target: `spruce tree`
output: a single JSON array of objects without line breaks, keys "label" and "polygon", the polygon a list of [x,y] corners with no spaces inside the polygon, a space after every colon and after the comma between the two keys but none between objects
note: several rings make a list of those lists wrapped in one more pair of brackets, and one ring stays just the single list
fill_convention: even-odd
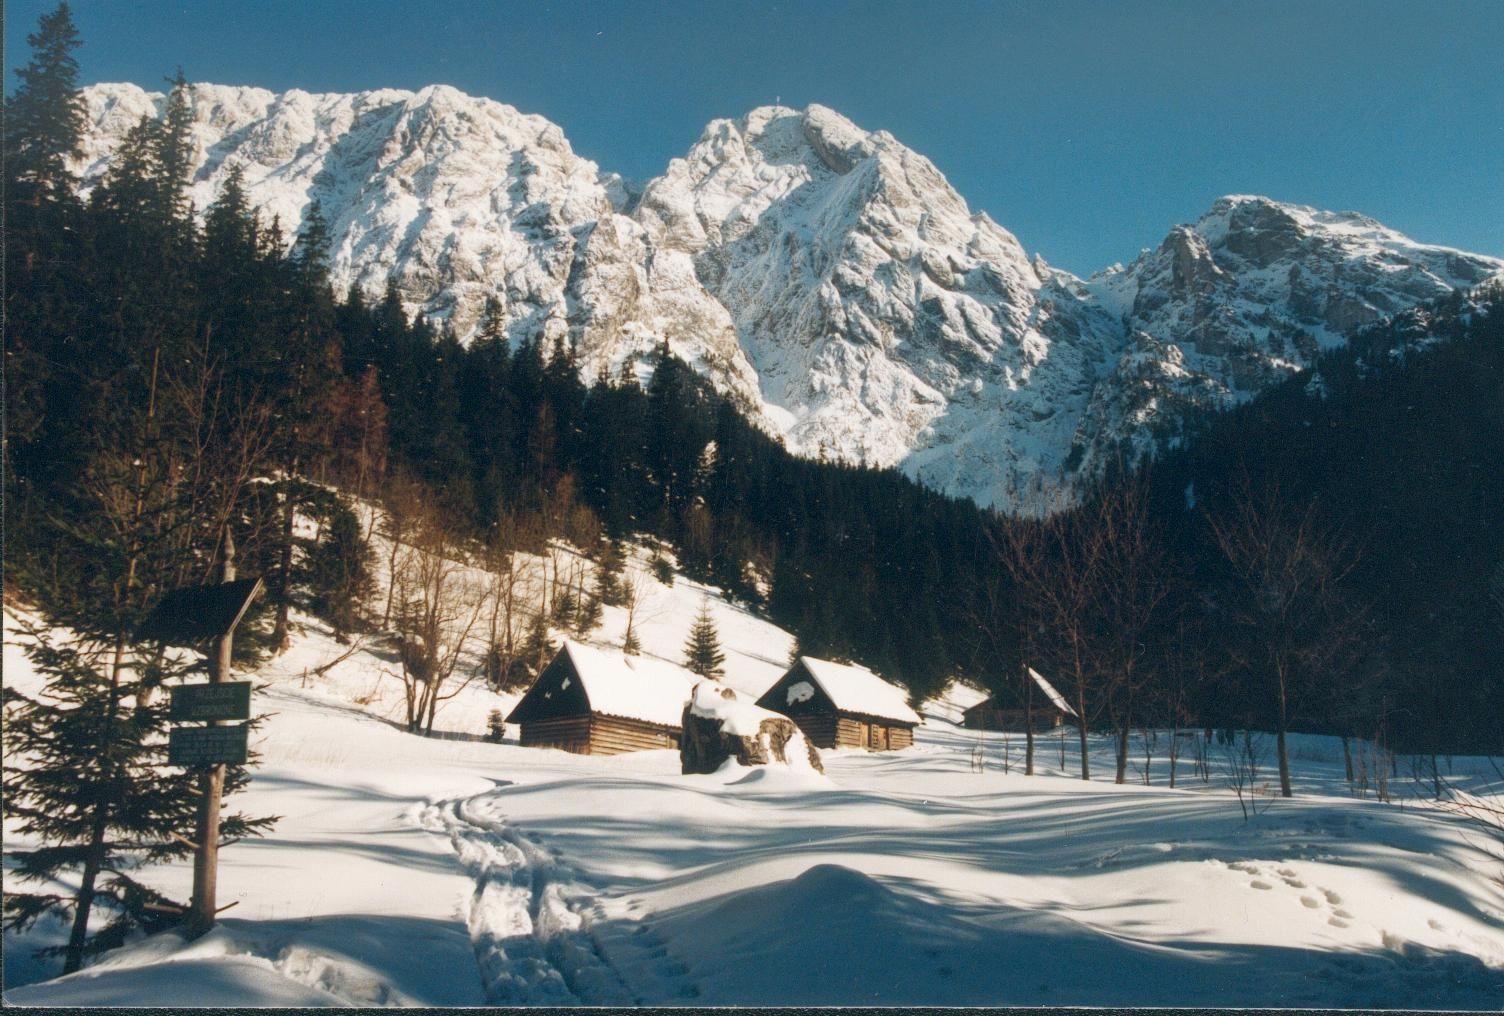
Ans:
[{"label": "spruce tree", "polygon": [[621,583],[626,561],[625,547],[620,539],[611,539],[603,542],[599,551],[595,579],[595,595],[603,604],[611,606],[622,606],[625,601],[625,592]]},{"label": "spruce tree", "polygon": [[375,588],[372,570],[373,554],[363,535],[358,517],[344,500],[331,495],[317,513],[323,523],[319,536],[306,547],[302,572],[307,584],[312,609],[331,624],[337,638],[343,640],[347,634],[360,626],[362,605]]},{"label": "spruce tree", "polygon": [[67,161],[81,154],[80,141],[86,122],[85,107],[77,85],[79,69],[72,52],[81,45],[67,2],[39,19],[37,31],[26,37],[34,52],[31,62],[15,71],[21,83],[5,105],[4,150],[6,174],[10,185],[22,184],[22,193],[10,195],[34,205],[48,199],[55,201],[71,195],[76,179],[67,167]]},{"label": "spruce tree", "polygon": [[692,672],[705,678],[718,679],[723,676],[724,654],[720,647],[718,633],[710,613],[708,599],[704,599],[685,646],[685,667]]},{"label": "spruce tree", "polygon": [[622,650],[625,655],[634,656],[641,654],[642,648],[638,634],[634,625],[630,621],[625,633]]},{"label": "spruce tree", "polygon": [[[67,944],[40,950],[44,955],[64,955],[64,973],[76,972],[87,954],[119,945],[131,929],[156,930],[174,921],[182,909],[132,875],[141,865],[184,857],[190,852],[196,809],[192,774],[165,766],[166,702],[143,692],[168,676],[178,677],[186,670],[158,652],[133,648],[122,667],[118,653],[103,644],[56,645],[45,631],[31,629],[24,652],[47,682],[42,693],[31,697],[8,684],[4,689],[7,752],[24,764],[5,765],[3,781],[8,815],[17,822],[16,830],[43,843],[35,849],[11,851],[18,882],[53,883],[81,872],[79,889],[69,896],[55,891],[7,893],[4,902],[4,927],[22,932],[47,913],[69,918],[72,927]],[[222,818],[219,836],[230,839],[261,834],[275,819]],[[110,917],[101,931],[89,935],[90,916],[102,906]],[[244,770],[234,766],[227,780],[226,793],[245,784]]]},{"label": "spruce tree", "polygon": [[577,608],[572,621],[572,631],[577,638],[585,638],[600,625],[603,614],[603,604],[597,595],[587,595]]},{"label": "spruce tree", "polygon": [[13,544],[17,530],[13,455],[27,452],[25,445],[48,424],[58,429],[47,396],[53,379],[66,372],[67,356],[57,348],[78,330],[72,307],[85,299],[73,273],[80,260],[76,224],[75,180],[67,161],[78,154],[85,122],[83,102],[77,90],[78,67],[71,51],[80,45],[66,3],[40,19],[37,32],[27,37],[33,48],[33,60],[17,70],[19,85],[4,107],[3,165],[4,169],[5,347],[6,513]]}]

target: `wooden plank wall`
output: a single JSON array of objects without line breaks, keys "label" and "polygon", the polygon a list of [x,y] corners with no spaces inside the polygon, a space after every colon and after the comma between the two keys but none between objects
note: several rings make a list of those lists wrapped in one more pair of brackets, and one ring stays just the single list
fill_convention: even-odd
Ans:
[{"label": "wooden plank wall", "polygon": [[836,746],[863,748],[869,750],[897,750],[911,746],[913,742],[912,730],[903,726],[883,723],[875,720],[866,720],[842,716],[837,719]]},{"label": "wooden plank wall", "polygon": [[[845,747],[872,750],[897,750],[911,746],[913,742],[913,731],[905,726],[875,723],[848,716],[828,713],[800,713],[791,717],[812,744],[819,748]],[[874,744],[872,733],[874,725],[879,730]]]},{"label": "wooden plank wall", "polygon": [[801,713],[791,717],[812,744],[818,748],[830,748],[836,746],[837,728],[837,719],[833,713]]},{"label": "wooden plank wall", "polygon": [[638,721],[608,716],[594,715],[590,718],[590,755],[613,755],[627,752],[679,747],[680,731]]},{"label": "wooden plank wall", "polygon": [[583,713],[578,715],[528,721],[521,724],[520,744],[525,747],[550,747],[581,754],[589,754],[591,742],[591,718]]},{"label": "wooden plank wall", "polygon": [[[995,731],[1024,732],[1027,727],[1027,712],[1022,709],[994,709],[971,709],[963,716],[963,724],[966,728]],[[1062,724],[1063,715],[1057,710],[1046,708],[1033,709],[1032,719],[1035,731],[1049,731]]]}]

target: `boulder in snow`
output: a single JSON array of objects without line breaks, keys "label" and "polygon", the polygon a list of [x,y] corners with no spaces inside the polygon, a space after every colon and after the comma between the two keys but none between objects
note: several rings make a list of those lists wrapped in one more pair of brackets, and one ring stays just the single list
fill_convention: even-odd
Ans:
[{"label": "boulder in snow", "polygon": [[819,754],[791,719],[737,698],[734,689],[713,681],[703,681],[696,685],[683,713],[680,747],[681,771],[686,774],[703,774],[715,772],[730,758],[745,766],[785,765],[789,768],[824,772]]}]

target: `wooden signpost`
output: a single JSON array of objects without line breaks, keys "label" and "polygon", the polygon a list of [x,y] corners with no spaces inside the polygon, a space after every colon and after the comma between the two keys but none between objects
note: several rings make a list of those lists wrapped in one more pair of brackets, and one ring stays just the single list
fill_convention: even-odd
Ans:
[{"label": "wooden signpost", "polygon": [[229,682],[234,630],[264,586],[261,579],[236,580],[234,542],[227,528],[224,537],[221,584],[174,590],[157,605],[138,631],[138,637],[175,645],[199,646],[211,641],[210,683],[172,688],[170,715],[175,722],[203,722],[203,727],[175,727],[169,731],[168,764],[198,769],[200,796],[196,827],[193,888],[187,919],[188,932],[198,936],[213,927],[216,918],[217,864],[221,801],[227,764],[246,763],[248,726],[243,722],[224,725],[227,721],[246,721],[250,715],[250,682]]}]

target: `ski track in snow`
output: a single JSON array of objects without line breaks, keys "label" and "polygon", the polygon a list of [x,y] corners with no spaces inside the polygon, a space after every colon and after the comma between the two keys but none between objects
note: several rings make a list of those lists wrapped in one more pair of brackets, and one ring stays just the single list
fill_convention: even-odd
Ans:
[{"label": "ski track in snow", "polygon": [[468,904],[467,923],[487,1001],[495,1005],[630,1005],[635,1000],[622,978],[603,953],[593,933],[587,906],[592,898],[570,879],[571,872],[547,850],[512,829],[497,812],[495,799],[489,792],[475,797],[426,803],[416,810],[415,822],[426,831],[447,836],[460,862],[477,883]]}]

